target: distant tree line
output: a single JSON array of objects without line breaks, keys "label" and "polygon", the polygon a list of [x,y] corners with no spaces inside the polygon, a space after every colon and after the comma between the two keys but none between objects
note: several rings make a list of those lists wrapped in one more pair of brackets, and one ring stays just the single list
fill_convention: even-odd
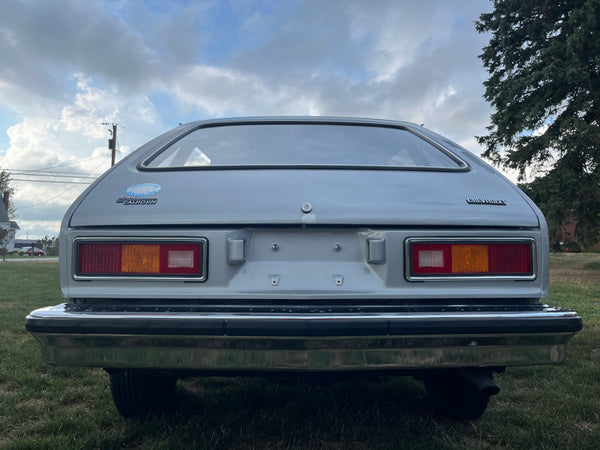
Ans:
[{"label": "distant tree line", "polygon": [[44,238],[40,239],[36,242],[36,247],[40,248],[46,252],[46,255],[53,256],[58,256],[59,252],[59,241],[58,237],[50,237],[46,235]]},{"label": "distant tree line", "polygon": [[[0,169],[0,200],[1,200],[5,192],[9,192],[11,199],[15,192],[15,188],[12,182],[10,172],[4,169]],[[13,202],[9,202],[8,210],[7,212],[10,219],[12,220],[16,218],[16,210]]]},{"label": "distant tree line", "polygon": [[4,262],[5,260],[7,252],[8,254],[7,246],[8,230],[4,229],[5,228],[0,228],[0,256],[2,256],[3,260]]}]

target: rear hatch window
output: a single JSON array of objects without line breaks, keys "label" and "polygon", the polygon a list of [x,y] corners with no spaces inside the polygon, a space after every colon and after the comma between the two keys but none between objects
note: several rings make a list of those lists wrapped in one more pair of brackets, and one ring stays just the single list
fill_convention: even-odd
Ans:
[{"label": "rear hatch window", "polygon": [[405,127],[397,127],[333,124],[272,123],[268,124],[239,124],[201,127],[156,152],[141,165],[145,168],[167,169],[254,168],[291,168],[295,167],[338,168],[432,169],[451,170],[465,169],[468,165],[443,147]]}]

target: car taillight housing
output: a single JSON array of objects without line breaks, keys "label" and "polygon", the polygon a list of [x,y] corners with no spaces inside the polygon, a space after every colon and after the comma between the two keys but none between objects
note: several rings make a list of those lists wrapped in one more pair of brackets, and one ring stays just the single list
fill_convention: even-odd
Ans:
[{"label": "car taillight housing", "polygon": [[204,281],[206,277],[206,270],[207,244],[205,239],[181,240],[134,240],[130,241],[106,239],[107,240],[76,239],[75,244],[74,276],[76,279],[126,277],[161,278],[173,278],[194,279],[198,281]]},{"label": "car taillight housing", "polygon": [[407,240],[407,278],[410,280],[462,278],[467,277],[484,277],[519,279],[535,279],[535,258],[534,243],[533,239],[499,240],[482,240],[428,239],[416,238]]}]

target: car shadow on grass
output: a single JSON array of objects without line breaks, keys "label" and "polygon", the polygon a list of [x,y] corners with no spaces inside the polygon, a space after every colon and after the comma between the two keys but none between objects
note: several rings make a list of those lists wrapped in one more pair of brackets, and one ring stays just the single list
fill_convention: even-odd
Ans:
[{"label": "car shadow on grass", "polygon": [[[386,446],[393,442],[403,442],[409,435],[413,439],[422,431],[420,438],[430,439],[426,430],[430,413],[422,384],[408,377],[359,377],[346,375],[321,377],[215,378],[197,378],[180,381],[178,385],[176,410],[148,419],[175,432],[166,445],[193,445],[201,447],[245,447],[250,443],[256,448],[302,447],[343,447],[368,448]],[[171,439],[183,439],[176,442]]]}]

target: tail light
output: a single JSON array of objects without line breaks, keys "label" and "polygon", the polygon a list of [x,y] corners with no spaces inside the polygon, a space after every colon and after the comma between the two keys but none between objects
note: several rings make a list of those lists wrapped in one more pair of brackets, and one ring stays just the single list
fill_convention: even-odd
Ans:
[{"label": "tail light", "polygon": [[412,279],[422,279],[462,277],[497,277],[521,279],[535,279],[534,266],[534,249],[533,240],[474,240],[470,241],[460,240],[436,240],[408,239],[407,244],[407,278]]},{"label": "tail light", "polygon": [[188,240],[141,240],[125,241],[80,239],[75,241],[75,269],[74,278],[79,279],[105,277],[149,277],[194,279],[202,282],[206,277],[206,240],[202,239]]}]

